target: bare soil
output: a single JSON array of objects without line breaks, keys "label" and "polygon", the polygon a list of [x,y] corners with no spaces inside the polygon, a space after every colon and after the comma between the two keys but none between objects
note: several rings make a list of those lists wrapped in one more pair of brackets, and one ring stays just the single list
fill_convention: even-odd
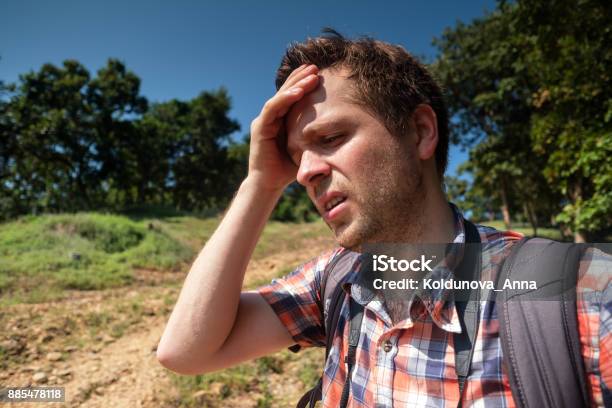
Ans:
[{"label": "bare soil", "polygon": [[[177,407],[181,405],[181,396],[171,373],[158,363],[155,356],[156,347],[186,272],[174,272],[135,270],[135,283],[129,287],[104,291],[74,292],[65,300],[42,304],[9,306],[0,311],[0,346],[2,361],[0,367],[0,387],[65,386],[66,403],[35,404],[39,407]],[[287,269],[315,256],[332,245],[331,239],[311,239],[298,251],[281,252],[251,263],[246,274],[245,287],[262,284],[278,275]],[[293,406],[304,390],[304,386],[296,377],[286,372],[270,374],[266,381],[276,406]],[[193,397],[201,401],[201,406],[255,407],[261,395],[247,392],[221,401],[222,383],[205,392],[199,391]],[[20,407],[24,404],[7,404],[2,405]],[[297,369],[290,365],[287,370]]]}]

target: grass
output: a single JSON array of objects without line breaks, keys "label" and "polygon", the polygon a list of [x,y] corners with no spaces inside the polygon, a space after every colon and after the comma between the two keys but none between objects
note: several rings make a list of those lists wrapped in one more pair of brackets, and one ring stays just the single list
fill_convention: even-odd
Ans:
[{"label": "grass", "polygon": [[266,285],[270,283],[272,279],[282,277],[287,275],[295,269],[297,265],[293,265],[287,266],[281,268],[274,278],[269,278],[271,277],[266,276],[252,280],[251,280],[242,287],[246,290],[253,290],[261,286]]},{"label": "grass", "polygon": [[0,225],[0,304],[21,303],[34,303],[62,298],[66,290],[85,290],[104,289],[123,286],[132,282],[134,268],[142,268],[166,270],[176,268],[191,258],[194,253],[192,248],[166,231],[161,224],[151,220],[134,221],[124,216],[89,213],[81,213],[72,215],[47,215],[35,217],[24,217],[12,222]]},{"label": "grass", "polygon": [[282,251],[298,250],[304,245],[304,241],[310,239],[331,235],[328,228],[321,219],[315,222],[304,224],[285,223],[273,221],[268,223],[264,230],[261,238],[256,247],[252,259],[257,260]]},{"label": "grass", "polygon": [[[205,218],[168,211],[143,211],[117,215],[91,213],[27,216],[0,225],[0,305],[20,303],[37,303],[64,298],[68,290],[98,290],[125,286],[134,282],[134,268],[158,270],[184,270],[219,224],[220,217]],[[315,238],[329,233],[324,223],[320,221],[309,224],[290,224],[278,222],[269,222],[252,258],[257,260],[281,251],[298,250],[305,239]]]},{"label": "grass", "polygon": [[303,384],[307,387],[314,387],[322,373],[323,366],[322,368],[324,353],[321,351],[317,350],[320,353],[313,353],[314,350],[309,350],[305,353],[311,352],[310,353],[307,358],[305,358],[300,362],[300,366],[298,372],[298,377]]},{"label": "grass", "polygon": [[[171,374],[173,382],[177,387],[179,394],[179,406],[185,408],[204,406],[212,408],[219,407],[232,406],[232,398],[248,395],[252,398],[251,404],[258,407],[293,406],[305,391],[315,385],[322,372],[324,350],[311,348],[296,354],[286,350],[220,371],[208,374],[193,376],[184,376]],[[275,381],[284,385],[288,379],[297,379],[299,383],[299,395],[276,394],[271,391],[271,383]]]},{"label": "grass", "polygon": [[207,406],[215,401],[220,405],[210,405],[211,406],[223,406],[223,401],[234,395],[252,391],[257,385],[257,371],[254,364],[247,363],[218,372],[206,375],[186,376],[171,374],[173,381],[177,387],[180,395],[180,407],[190,407],[201,406],[201,402],[196,396],[198,391],[205,391],[211,399],[205,406]]}]

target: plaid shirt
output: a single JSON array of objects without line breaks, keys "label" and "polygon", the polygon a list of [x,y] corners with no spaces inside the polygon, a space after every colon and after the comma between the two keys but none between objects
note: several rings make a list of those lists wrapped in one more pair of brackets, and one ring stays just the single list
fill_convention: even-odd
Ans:
[{"label": "plaid shirt", "polygon": [[[352,272],[343,288],[354,299],[365,306],[360,339],[356,355],[356,364],[353,370],[348,407],[456,407],[460,399],[458,380],[455,370],[453,334],[461,330],[452,296],[436,297],[444,301],[436,301],[421,294],[410,305],[410,316],[394,325],[383,303],[371,300],[355,278],[357,274]],[[587,382],[592,406],[604,406],[604,393],[609,398],[612,379],[612,282],[610,270],[612,257],[598,250],[588,250],[580,261],[577,306],[581,349],[587,375]],[[286,277],[258,289],[263,298],[268,302],[297,344],[303,347],[316,346],[325,347],[325,332],[319,308],[321,276],[327,264],[344,249],[337,248],[301,266]],[[480,320],[470,374],[465,384],[463,399],[463,407],[515,407],[510,388],[507,369],[503,361],[497,314],[495,303],[484,300],[481,304]],[[332,347],[324,368],[323,385],[323,407],[338,407],[346,377],[346,366],[342,361],[348,350],[348,297],[343,303]],[[501,232],[488,227],[477,226],[483,246],[482,257],[482,278],[495,281],[501,265],[513,246],[522,236],[514,232]],[[456,243],[464,243],[464,227],[462,215],[453,206],[456,222]],[[358,270],[358,265],[353,265],[354,272]]]}]

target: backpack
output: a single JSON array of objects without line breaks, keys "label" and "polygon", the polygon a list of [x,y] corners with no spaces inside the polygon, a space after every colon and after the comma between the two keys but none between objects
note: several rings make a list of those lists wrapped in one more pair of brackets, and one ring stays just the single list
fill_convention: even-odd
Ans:
[{"label": "backpack", "polygon": [[[536,280],[538,290],[505,290],[496,294],[497,313],[500,324],[500,335],[504,362],[507,366],[511,391],[517,407],[579,407],[588,405],[588,396],[578,330],[576,302],[576,288],[578,265],[583,249],[581,245],[563,243],[541,238],[524,238],[515,244],[501,269],[496,287],[507,279],[518,281]],[[340,253],[326,267],[321,279],[321,311],[326,333],[325,362],[330,352],[342,305],[346,297],[342,284],[361,254],[346,250]],[[462,331],[454,334],[455,362],[461,396],[470,371],[480,312],[480,290],[466,292],[456,304]],[[350,389],[350,380],[361,330],[363,307],[349,297],[349,346],[345,362],[347,366],[347,377],[338,407],[346,408]],[[481,253],[477,245],[472,245],[476,250],[466,251],[462,262],[455,272],[457,280],[480,279],[481,265]],[[304,394],[297,404],[298,408],[314,407],[322,398],[322,376],[314,387]],[[479,233],[474,224],[465,220],[466,243],[480,243]]]}]

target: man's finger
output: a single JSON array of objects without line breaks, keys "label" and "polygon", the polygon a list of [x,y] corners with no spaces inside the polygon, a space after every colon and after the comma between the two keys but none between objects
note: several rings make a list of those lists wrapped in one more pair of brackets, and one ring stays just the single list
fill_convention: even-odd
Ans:
[{"label": "man's finger", "polygon": [[301,80],[309,75],[314,74],[318,72],[318,68],[314,65],[308,65],[301,69],[299,68],[293,71],[279,90],[279,92],[289,89]]},{"label": "man's finger", "polygon": [[280,117],[286,114],[290,107],[296,102],[303,97],[304,93],[311,91],[318,85],[318,75],[311,74],[304,78],[289,89],[280,91],[273,97],[267,101],[262,110],[260,115],[263,126],[270,124]]},{"label": "man's finger", "polygon": [[[295,78],[301,74],[299,73],[302,73],[308,71],[311,66],[312,65],[306,64],[304,64],[292,71],[286,79],[282,86],[280,87],[278,91],[285,89],[291,86],[291,84],[295,82]],[[304,77],[302,75],[300,78]]]}]

